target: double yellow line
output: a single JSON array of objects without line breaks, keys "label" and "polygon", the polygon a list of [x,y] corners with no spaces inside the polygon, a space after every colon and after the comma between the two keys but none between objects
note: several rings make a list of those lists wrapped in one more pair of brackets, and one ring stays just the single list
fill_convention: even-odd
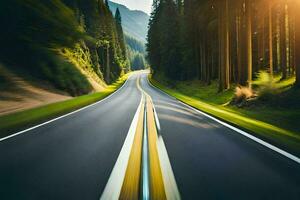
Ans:
[{"label": "double yellow line", "polygon": [[[151,97],[141,88],[140,83],[140,77],[138,77],[136,83],[138,88],[142,93],[142,108],[139,114],[139,118],[131,151],[126,171],[125,177],[120,194],[119,199],[129,200],[146,199],[157,199],[162,200],[166,199],[166,194],[164,186],[162,172],[160,164],[157,146],[158,135],[156,125],[155,117],[153,108],[154,106]],[[144,166],[143,158],[147,158],[146,166]],[[143,142],[143,137],[146,137],[146,141]],[[144,192],[148,189],[149,195]],[[144,147],[148,151],[142,151]],[[148,170],[145,174],[144,170]],[[147,174],[148,177],[143,177]],[[148,188],[142,188],[147,186]]]}]

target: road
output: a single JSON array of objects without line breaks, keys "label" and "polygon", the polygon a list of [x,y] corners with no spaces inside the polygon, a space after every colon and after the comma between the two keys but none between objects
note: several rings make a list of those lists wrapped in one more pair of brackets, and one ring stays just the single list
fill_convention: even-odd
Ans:
[{"label": "road", "polygon": [[[140,174],[144,177],[145,168],[144,163],[149,167],[150,187],[150,197],[156,191],[152,184],[162,185],[160,195],[165,196],[170,199],[171,192],[180,194],[181,199],[300,199],[300,165],[293,161],[257,143],[197,112],[149,85],[146,73],[137,73],[130,77],[123,87],[110,97],[85,109],[19,135],[0,142],[0,199],[8,200],[15,199],[89,199],[105,199],[107,192],[111,192],[109,185],[113,185],[113,190],[119,190],[120,195],[124,195],[124,181],[129,173],[136,173],[123,166],[138,166],[141,170]],[[149,146],[148,151],[137,151],[146,142],[136,137],[131,139],[130,135],[138,132],[138,127],[142,127],[143,122],[147,122],[144,129],[151,133],[158,132],[155,138],[148,137]],[[163,138],[161,145],[151,146],[152,142]],[[150,164],[144,159],[134,160],[134,156],[145,158],[147,152]],[[114,176],[122,181],[117,188]],[[143,181],[143,188],[145,179],[136,178],[138,184]],[[172,177],[169,179],[173,184],[166,184],[166,177]],[[151,106],[155,106],[152,114]],[[156,171],[151,169],[159,166]],[[155,178],[158,182],[152,183]],[[133,165],[129,164],[132,160]]]}]

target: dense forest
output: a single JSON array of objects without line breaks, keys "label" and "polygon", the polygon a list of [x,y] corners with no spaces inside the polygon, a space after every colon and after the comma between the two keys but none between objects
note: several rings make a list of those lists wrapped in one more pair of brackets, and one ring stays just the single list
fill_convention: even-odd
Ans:
[{"label": "dense forest", "polygon": [[130,65],[132,70],[136,70],[145,69],[147,66],[147,62],[145,58],[146,57],[146,53],[145,44],[142,42],[130,36],[125,34],[125,39],[127,47],[128,57],[130,61]]},{"label": "dense forest", "polygon": [[42,1],[34,0],[10,0],[10,1],[0,1],[0,23],[2,28],[0,34],[0,61],[10,68],[20,73],[26,74],[30,77],[36,79],[46,81],[59,89],[64,90],[73,95],[78,95],[87,93],[93,90],[93,84],[105,85],[111,83],[125,72],[130,70],[130,64],[127,55],[127,50],[121,24],[121,14],[118,9],[114,17],[112,13],[109,9],[108,2],[101,0],[46,0]]},{"label": "dense forest", "polygon": [[153,70],[154,76],[161,75],[171,80],[190,80],[197,79],[209,85],[212,80],[218,80],[219,92],[229,89],[232,84],[251,89],[253,81],[262,73],[268,74],[268,78],[272,81],[274,76],[280,76],[280,81],[292,77],[296,77],[295,85],[300,86],[300,2],[295,0],[280,0],[276,1],[266,0],[179,0],[154,0],[149,26],[147,50],[149,55],[149,61]]}]

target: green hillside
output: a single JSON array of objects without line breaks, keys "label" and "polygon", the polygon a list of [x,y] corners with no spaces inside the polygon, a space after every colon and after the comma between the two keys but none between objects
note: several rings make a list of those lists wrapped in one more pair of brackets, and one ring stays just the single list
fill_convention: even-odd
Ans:
[{"label": "green hillside", "polygon": [[146,41],[147,33],[148,29],[149,15],[141,11],[128,9],[126,6],[116,3],[109,1],[109,6],[111,10],[114,13],[118,7],[120,11],[123,21],[122,25],[125,33],[143,42],[144,44]]},{"label": "green hillside", "polygon": [[121,22],[114,18],[108,7],[108,5],[101,0],[47,0],[43,1],[33,0],[11,0],[11,1],[0,1],[0,23],[2,28],[0,34],[0,62],[23,77],[49,83],[59,89],[65,91],[74,96],[88,93],[95,89],[95,85],[105,86],[107,82],[108,84],[119,78],[124,72],[129,70],[129,62],[127,58],[126,50],[123,37],[123,32],[119,25]]}]

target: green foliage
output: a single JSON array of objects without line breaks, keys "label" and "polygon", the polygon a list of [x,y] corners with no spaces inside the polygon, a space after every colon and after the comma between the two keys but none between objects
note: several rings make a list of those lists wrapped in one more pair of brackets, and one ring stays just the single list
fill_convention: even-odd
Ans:
[{"label": "green foliage", "polygon": [[161,59],[162,61],[160,50],[161,45],[160,42],[160,34],[159,30],[160,26],[160,20],[162,11],[162,6],[156,1],[157,0],[153,1],[153,9],[149,22],[149,28],[147,38],[147,42],[146,47],[148,54],[148,59],[154,74],[158,72],[163,73],[163,71],[161,68]]},{"label": "green foliage", "polygon": [[146,53],[145,47],[144,43],[138,40],[133,37],[129,36],[130,35],[125,34],[125,39],[126,43],[129,47],[131,51],[137,52],[145,55]]},{"label": "green foliage", "polygon": [[145,69],[147,65],[147,63],[145,59],[146,55],[145,49],[145,45],[140,41],[132,37],[125,34],[125,39],[127,46],[127,53],[130,63],[131,68],[132,70],[136,70]]},{"label": "green foliage", "polygon": [[258,97],[256,102],[255,102],[257,106],[263,105],[264,106],[286,108],[300,108],[300,104],[298,100],[300,97],[300,89],[293,87],[295,82],[295,77],[290,77],[286,79],[282,80],[280,75],[276,75],[275,77],[271,77],[270,74],[265,71],[260,71],[257,76],[256,80],[253,81],[253,87],[257,92]]},{"label": "green foliage", "polygon": [[37,77],[43,78],[44,76],[47,80],[51,82],[59,89],[67,91],[70,94],[74,96],[80,95],[88,93],[92,89],[89,83],[83,75],[69,62],[57,53],[45,52],[46,53],[38,58],[44,58],[46,59],[36,60],[39,67],[35,72],[31,72]]},{"label": "green foliage", "polygon": [[146,65],[144,60],[144,56],[142,54],[138,53],[136,53],[131,63],[131,69],[134,70],[141,70],[146,68]]},{"label": "green foliage", "polygon": [[131,10],[126,7],[123,5],[110,1],[108,1],[110,9],[113,12],[114,16],[116,11],[118,8],[120,12],[122,17],[122,26],[124,33],[131,36],[144,43],[146,42],[146,37],[148,29],[147,24],[149,20],[149,16],[145,13],[141,11],[137,10]]},{"label": "green foliage", "polygon": [[14,0],[7,2],[0,2],[0,15],[1,25],[6,28],[0,32],[1,43],[0,52],[0,59],[10,65],[15,65],[17,70],[43,80],[47,80],[58,88],[66,91],[73,95],[78,95],[86,93],[90,91],[90,86],[86,79],[82,76],[78,70],[65,60],[57,53],[56,49],[73,46],[75,42],[84,37],[84,35],[80,30],[79,26],[75,19],[74,12],[59,0],[38,2],[33,0]]},{"label": "green foliage", "polygon": [[149,24],[148,40],[147,49],[150,63],[154,70],[154,72],[159,71],[163,72],[168,78],[175,79],[181,79],[182,71],[181,65],[180,38],[179,15],[177,7],[173,0],[167,0],[160,2],[158,7],[153,11]]},{"label": "green foliage", "polygon": [[216,2],[207,0],[200,1],[198,0],[184,0],[186,1],[178,0],[175,1],[169,0],[163,1],[154,1],[152,14],[149,25],[147,50],[148,52],[148,57],[153,73],[161,73],[173,80],[188,80],[199,79],[209,84],[211,79],[218,78],[218,47],[218,28],[217,13],[215,7]]},{"label": "green foliage", "polygon": [[117,9],[115,13],[116,28],[117,34],[118,42],[120,46],[120,48],[119,46],[121,53],[120,51],[121,60],[122,58],[121,62],[125,69],[126,65],[126,62],[122,63],[122,62],[126,60],[126,54],[127,56],[126,51],[125,42],[122,26],[122,21],[121,14],[118,8]]},{"label": "green foliage", "polygon": [[16,70],[46,81],[50,82],[58,88],[66,91],[73,95],[78,95],[87,93],[91,91],[91,87],[89,83],[86,79],[72,63],[66,61],[59,52],[64,48],[75,49],[76,44],[80,43],[86,43],[90,53],[94,71],[101,78],[101,74],[106,70],[104,67],[104,57],[107,58],[103,53],[106,46],[96,46],[103,41],[108,41],[110,58],[109,63],[111,67],[110,81],[116,80],[120,75],[124,68],[128,68],[124,42],[122,30],[118,29],[113,16],[103,1],[93,0],[47,0],[43,1],[33,0],[12,0],[10,1],[0,1],[0,25],[5,28],[0,31],[0,60],[9,66],[14,65]]}]

